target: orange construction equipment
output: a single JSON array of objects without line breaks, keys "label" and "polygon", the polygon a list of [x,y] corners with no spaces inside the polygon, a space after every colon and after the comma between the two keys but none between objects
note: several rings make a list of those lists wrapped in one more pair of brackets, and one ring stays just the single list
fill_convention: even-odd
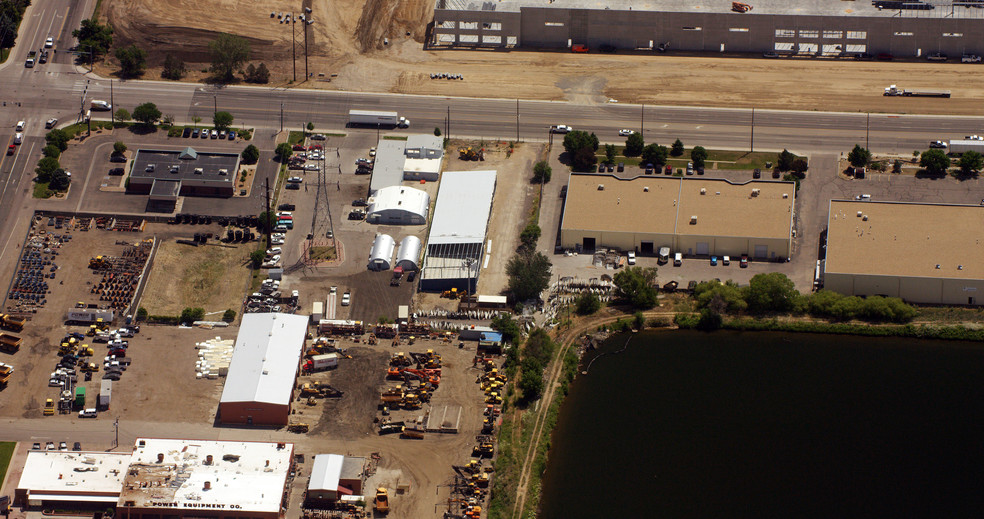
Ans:
[{"label": "orange construction equipment", "polygon": [[740,13],[744,13],[748,12],[752,10],[752,6],[743,2],[733,1],[732,4],[732,11]]}]

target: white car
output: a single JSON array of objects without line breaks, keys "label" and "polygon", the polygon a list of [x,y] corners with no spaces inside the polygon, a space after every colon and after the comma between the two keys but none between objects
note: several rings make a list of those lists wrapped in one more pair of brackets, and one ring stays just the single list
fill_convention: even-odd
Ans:
[{"label": "white car", "polygon": [[343,295],[341,303],[342,306],[349,306],[351,301],[351,297],[349,292],[345,292]]},{"label": "white car", "polygon": [[283,245],[285,241],[284,240],[283,238],[272,238],[271,240],[271,244],[274,245]]},{"label": "white car", "polygon": [[22,142],[23,137],[23,133],[18,132],[17,134],[16,132],[14,138],[13,143],[16,144],[21,144]]},{"label": "white car", "polygon": [[961,58],[961,62],[966,63],[974,63],[981,62],[982,60],[981,56],[976,55],[972,54],[964,54]]},{"label": "white car", "polygon": [[369,151],[369,156],[371,157],[375,157],[376,155],[376,149],[375,147],[371,147]]},{"label": "white car", "polygon": [[635,265],[636,263],[636,255],[634,251],[628,251],[627,254],[627,263],[630,265]]},{"label": "white car", "polygon": [[279,255],[274,255],[267,261],[270,263],[274,263],[274,264],[280,261],[281,257],[281,255],[277,254]]},{"label": "white car", "polygon": [[969,135],[964,138],[967,140],[984,140],[984,137],[977,135]]},{"label": "white car", "polygon": [[46,129],[50,129],[55,127],[59,119],[55,118],[51,118],[46,121],[45,127]]},{"label": "white car", "polygon": [[288,184],[289,183],[301,183],[303,182],[303,178],[299,177],[291,177],[287,179]]},{"label": "white car", "polygon": [[266,254],[271,256],[280,254],[283,250],[279,247],[274,247],[266,251]]},{"label": "white car", "polygon": [[303,169],[309,171],[318,171],[320,167],[316,164],[306,164]]},{"label": "white car", "polygon": [[20,132],[21,132],[25,129],[26,123],[26,122],[22,120],[23,121],[18,121],[15,128],[15,131]]},{"label": "white car", "polygon": [[293,216],[291,211],[280,211],[275,214],[279,217],[286,216]]},{"label": "white car", "polygon": [[620,129],[619,132],[619,136],[630,136],[636,133],[634,130],[628,129]]},{"label": "white car", "polygon": [[44,47],[47,48],[52,48],[53,46],[53,39],[52,37],[48,37],[45,41]]},{"label": "white car", "polygon": [[573,131],[573,128],[567,125],[553,125],[550,129],[551,133],[561,133],[565,134]]}]

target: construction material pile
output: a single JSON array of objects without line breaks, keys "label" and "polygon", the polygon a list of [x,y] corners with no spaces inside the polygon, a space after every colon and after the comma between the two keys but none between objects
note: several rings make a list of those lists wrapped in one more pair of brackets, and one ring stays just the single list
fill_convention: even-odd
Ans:
[{"label": "construction material pile", "polygon": [[196,361],[196,379],[215,379],[221,376],[226,376],[233,354],[235,340],[224,340],[217,336],[213,339],[196,343],[196,348],[198,351],[198,361]]}]

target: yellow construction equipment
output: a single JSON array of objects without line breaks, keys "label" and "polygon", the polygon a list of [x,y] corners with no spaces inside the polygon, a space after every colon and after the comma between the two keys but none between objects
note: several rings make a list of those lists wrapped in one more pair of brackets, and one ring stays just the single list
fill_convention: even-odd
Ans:
[{"label": "yellow construction equipment", "polygon": [[81,371],[86,372],[99,372],[99,365],[92,362],[82,363]]},{"label": "yellow construction equipment", "polygon": [[309,429],[308,424],[304,423],[293,423],[289,424],[287,428],[288,432],[301,433],[307,433]]},{"label": "yellow construction equipment", "polygon": [[411,366],[411,359],[402,352],[398,352],[392,356],[390,360],[390,366]]},{"label": "yellow construction equipment", "polygon": [[752,10],[752,6],[743,2],[733,1],[732,4],[732,11],[740,13],[744,13],[748,12]]},{"label": "yellow construction equipment", "polygon": [[43,416],[53,416],[55,413],[55,408],[53,399],[48,398],[50,399],[46,399],[45,406],[43,412]]},{"label": "yellow construction equipment", "polygon": [[91,269],[112,268],[112,263],[108,259],[102,256],[98,256],[90,259],[88,267]]},{"label": "yellow construction equipment", "polygon": [[470,147],[463,147],[458,149],[459,157],[461,160],[472,161],[470,160],[479,161],[484,161],[484,148],[481,148],[477,151]]},{"label": "yellow construction equipment", "polygon": [[382,487],[378,487],[376,491],[374,502],[374,509],[381,514],[387,514],[389,511],[388,492],[386,488]]}]

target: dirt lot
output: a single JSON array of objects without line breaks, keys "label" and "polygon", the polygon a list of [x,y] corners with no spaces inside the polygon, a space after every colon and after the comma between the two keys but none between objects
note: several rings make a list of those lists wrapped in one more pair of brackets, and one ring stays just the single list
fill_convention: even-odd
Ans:
[{"label": "dirt lot", "polygon": [[[426,24],[432,20],[433,0],[360,0],[344,3],[307,1],[302,4],[313,8],[308,34],[309,68],[313,78],[304,87],[328,89],[527,99],[569,100],[578,103],[596,103],[614,99],[623,102],[793,109],[878,112],[978,114],[977,100],[984,96],[984,86],[978,80],[981,64],[909,62],[865,62],[806,59],[765,60],[755,57],[705,57],[641,54],[580,54],[528,51],[503,52],[422,50]],[[293,77],[290,43],[291,28],[270,17],[271,10],[280,13],[301,8],[284,0],[275,0],[260,6],[240,0],[225,0],[204,3],[191,0],[109,0],[102,3],[102,18],[111,21],[118,46],[133,43],[152,50],[147,78],[158,78],[165,55],[171,53],[189,62],[188,80],[201,80],[208,66],[207,43],[218,35],[212,28],[218,18],[226,31],[248,38],[254,61],[266,63],[272,73],[271,84],[286,85]],[[893,82],[908,88],[943,87],[953,90],[953,99],[907,99],[882,97],[882,89]],[[461,73],[464,81],[431,80],[431,72]],[[297,57],[303,56],[304,32],[297,23]],[[103,75],[116,71],[115,65],[101,68]],[[303,60],[299,60],[300,77],[304,76]]]},{"label": "dirt lot", "polygon": [[[20,351],[12,356],[4,354],[4,361],[15,366],[15,378],[0,398],[0,416],[9,417],[41,418],[45,398],[58,399],[58,390],[47,386],[48,376],[59,359],[57,351],[62,338],[69,332],[85,332],[85,327],[64,325],[65,312],[78,301],[99,303],[98,296],[90,293],[91,284],[100,280],[88,267],[89,259],[97,255],[120,256],[126,246],[154,236],[169,237],[181,231],[163,224],[147,225],[144,232],[118,232],[95,229],[87,231],[65,229],[57,230],[47,226],[44,218],[38,228],[72,235],[73,239],[58,250],[56,279],[49,281],[48,304],[31,319],[20,335],[24,341]],[[133,363],[114,388],[110,416],[141,420],[172,420],[186,422],[211,421],[221,387],[219,381],[195,381],[194,364],[197,358],[193,343],[220,335],[235,336],[235,330],[186,330],[170,327],[144,327],[143,332],[132,339],[127,353]],[[90,403],[94,405],[101,378],[97,372],[91,382],[79,382],[86,387]],[[99,364],[106,351],[104,344],[94,344],[87,340],[95,351],[94,361]],[[43,418],[43,420],[77,420],[77,413]],[[193,390],[179,393],[160,389],[176,384]],[[123,320],[119,319],[113,325],[120,326]]]},{"label": "dirt lot", "polygon": [[[250,252],[258,246],[254,243],[244,244],[227,244],[215,241],[195,247],[168,240],[161,243],[155,256],[154,264],[142,302],[150,315],[178,315],[185,307],[200,307],[206,309],[206,320],[218,320],[226,309],[232,309],[239,313],[246,284],[250,272],[246,266]],[[174,226],[173,229],[187,229],[185,237],[189,237],[195,232],[223,232],[219,225],[206,226]]]}]

